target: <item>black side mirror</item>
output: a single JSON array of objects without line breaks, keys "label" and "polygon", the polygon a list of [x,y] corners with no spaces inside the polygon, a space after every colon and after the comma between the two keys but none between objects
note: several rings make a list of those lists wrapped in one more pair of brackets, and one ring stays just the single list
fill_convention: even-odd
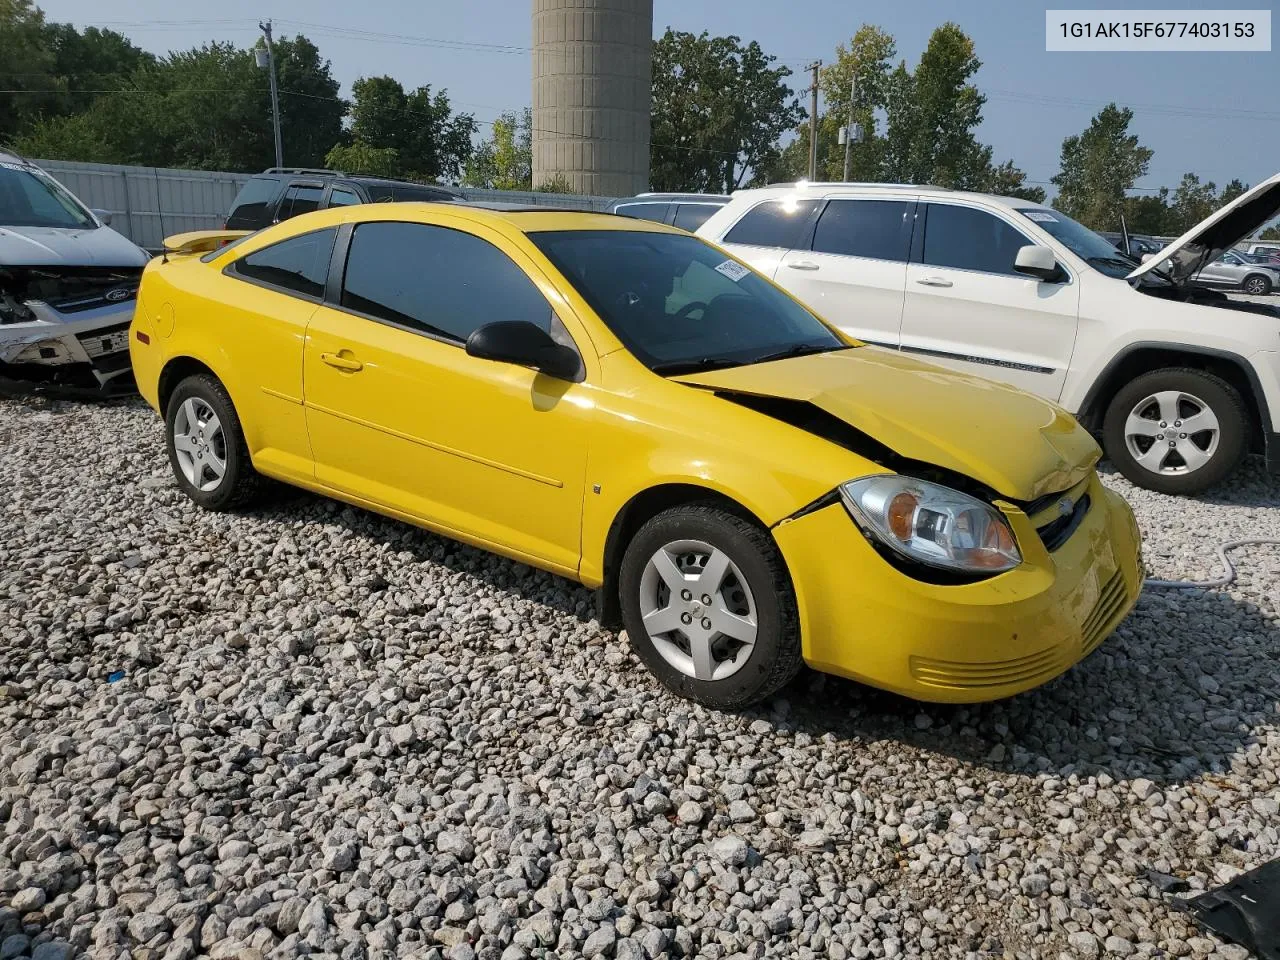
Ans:
[{"label": "black side mirror", "polygon": [[467,339],[465,349],[469,356],[531,367],[549,376],[573,382],[578,379],[581,365],[578,355],[573,349],[557,342],[542,328],[528,321],[500,321],[487,324],[474,330]]}]

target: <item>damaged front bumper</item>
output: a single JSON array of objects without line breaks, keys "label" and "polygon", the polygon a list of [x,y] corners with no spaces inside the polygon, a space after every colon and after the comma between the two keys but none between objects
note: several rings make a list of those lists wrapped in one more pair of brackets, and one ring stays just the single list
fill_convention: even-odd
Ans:
[{"label": "damaged front bumper", "polygon": [[20,322],[0,324],[0,375],[11,379],[79,386],[96,386],[105,390],[126,386],[130,382],[129,329],[136,301],[131,295],[128,299],[66,314],[43,301],[25,301],[31,319]]}]

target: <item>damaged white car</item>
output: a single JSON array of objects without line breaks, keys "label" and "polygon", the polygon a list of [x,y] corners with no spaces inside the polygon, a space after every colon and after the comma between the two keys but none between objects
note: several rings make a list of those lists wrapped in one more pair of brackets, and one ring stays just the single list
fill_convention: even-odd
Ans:
[{"label": "damaged white car", "polygon": [[91,212],[46,172],[16,155],[0,151],[0,378],[112,389],[131,383],[128,337],[140,275],[149,255],[108,226],[109,215]]}]

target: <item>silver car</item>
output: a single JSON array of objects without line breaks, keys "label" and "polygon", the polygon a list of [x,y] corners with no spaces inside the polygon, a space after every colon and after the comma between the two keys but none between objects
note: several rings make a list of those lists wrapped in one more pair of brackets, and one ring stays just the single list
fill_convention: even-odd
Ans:
[{"label": "silver car", "polygon": [[1229,250],[1203,268],[1193,278],[1194,282],[1208,286],[1237,289],[1252,295],[1265,295],[1280,287],[1280,267],[1250,262],[1234,251]]},{"label": "silver car", "polygon": [[0,151],[0,377],[107,389],[130,382],[128,338],[140,275],[149,255],[106,225],[110,216],[89,211],[69,191],[41,169],[16,155]]}]

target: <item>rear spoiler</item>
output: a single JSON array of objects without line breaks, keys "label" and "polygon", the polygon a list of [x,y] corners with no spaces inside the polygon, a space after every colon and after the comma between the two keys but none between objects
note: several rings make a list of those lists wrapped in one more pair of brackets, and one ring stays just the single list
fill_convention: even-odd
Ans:
[{"label": "rear spoiler", "polygon": [[182,255],[212,252],[252,232],[247,230],[208,230],[183,233],[166,237],[163,242],[164,252],[168,254]]}]

